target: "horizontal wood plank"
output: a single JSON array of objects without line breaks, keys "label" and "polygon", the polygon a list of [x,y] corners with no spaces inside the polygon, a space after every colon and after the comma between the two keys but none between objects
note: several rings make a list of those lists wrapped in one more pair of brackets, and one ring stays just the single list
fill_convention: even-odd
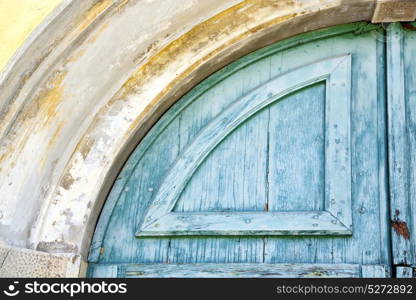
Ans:
[{"label": "horizontal wood plank", "polygon": [[145,278],[180,278],[184,277],[191,278],[295,278],[350,277],[360,277],[360,266],[355,264],[260,264],[209,264],[151,264],[129,265],[120,267],[120,273],[126,277]]},{"label": "horizontal wood plank", "polygon": [[185,236],[194,235],[262,235],[350,235],[353,233],[328,212],[318,211],[309,211],[307,212],[235,212],[227,213],[221,212],[199,213],[170,213],[158,219],[157,221],[146,226],[145,230],[136,232],[136,236],[168,236],[181,235]]}]

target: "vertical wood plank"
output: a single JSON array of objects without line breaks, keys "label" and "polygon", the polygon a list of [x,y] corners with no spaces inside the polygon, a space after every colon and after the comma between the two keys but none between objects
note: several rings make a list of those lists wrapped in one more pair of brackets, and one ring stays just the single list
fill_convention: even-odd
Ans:
[{"label": "vertical wood plank", "polygon": [[[408,158],[407,172],[408,180],[408,206],[409,222],[407,225],[409,233],[409,242],[411,246],[411,252],[409,255],[412,260],[408,263],[414,265],[416,264],[416,238],[415,234],[416,224],[416,157],[416,82],[416,32],[412,30],[403,29],[403,56],[405,72],[406,120],[406,125],[408,146],[408,150],[407,154]],[[416,22],[411,25],[415,26]]]},{"label": "vertical wood plank", "polygon": [[360,277],[360,266],[351,264],[342,264],[338,265],[334,264],[274,264],[217,264],[211,263],[209,264],[154,264],[121,266],[122,274],[129,278],[190,278],[283,278],[313,278]]},{"label": "vertical wood plank", "polygon": [[387,30],[387,68],[388,132],[388,136],[390,187],[391,213],[393,264],[410,264],[414,262],[412,255],[408,225],[410,220],[409,211],[408,177],[407,170],[409,162],[408,157],[408,147],[406,123],[406,107],[405,82],[403,53],[403,32],[400,24],[396,23],[389,26]]},{"label": "vertical wood plank", "polygon": [[[386,182],[379,178],[384,170],[380,166],[379,156],[383,154],[378,152],[383,145],[383,137],[379,130],[385,126],[384,120],[378,116],[380,108],[382,113],[384,103],[379,98],[378,86],[384,82],[378,77],[385,78],[379,66],[380,61],[376,58],[378,41],[374,38],[374,34],[366,33],[358,36],[352,35],[340,36],[336,38],[315,42],[307,48],[298,48],[303,51],[286,51],[282,60],[287,63],[301,60],[304,55],[312,57],[318,49],[320,55],[325,56],[336,55],[342,53],[351,53],[352,57],[351,155],[352,190],[353,236],[349,238],[326,238],[290,237],[282,238],[270,237],[266,239],[265,252],[265,263],[302,263],[306,262],[319,263],[327,262],[340,263],[389,264],[388,249],[389,240],[386,230],[382,230],[386,223],[386,211],[380,207],[387,207],[386,198],[379,191],[386,188]],[[368,74],[377,74],[377,76],[368,76]],[[367,238],[371,235],[372,239]]]},{"label": "vertical wood plank", "polygon": [[[391,254],[392,254],[391,243],[389,190],[388,181],[388,161],[387,157],[388,153],[387,134],[387,109],[386,70],[386,49],[384,40],[378,40],[376,52],[377,62],[377,97],[378,101],[377,106],[378,142],[378,189],[380,220],[380,228],[381,236],[380,251],[381,261],[390,262],[392,261]],[[383,37],[385,34],[383,31]]]}]

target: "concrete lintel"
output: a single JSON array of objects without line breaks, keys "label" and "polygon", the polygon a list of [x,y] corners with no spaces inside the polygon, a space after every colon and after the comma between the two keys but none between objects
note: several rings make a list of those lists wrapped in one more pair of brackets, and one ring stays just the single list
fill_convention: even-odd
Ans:
[{"label": "concrete lintel", "polygon": [[377,0],[376,6],[372,20],[373,23],[396,22],[410,22],[416,19],[416,0]]}]

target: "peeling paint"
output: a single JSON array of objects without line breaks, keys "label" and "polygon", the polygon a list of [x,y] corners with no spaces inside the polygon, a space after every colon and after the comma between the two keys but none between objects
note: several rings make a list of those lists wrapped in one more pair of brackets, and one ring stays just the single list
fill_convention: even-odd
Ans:
[{"label": "peeling paint", "polygon": [[[63,82],[67,72],[56,72],[51,77],[44,88],[40,90],[32,101],[30,105],[22,116],[20,122],[25,123],[35,119],[38,115],[44,115],[44,119],[40,122],[37,122],[28,126],[23,137],[16,146],[15,141],[10,141],[8,145],[2,149],[4,149],[0,157],[0,164],[8,158],[21,152],[28,139],[35,131],[44,126],[49,126],[49,120],[55,116],[58,107],[62,99],[64,92]],[[51,146],[58,136],[63,124],[60,124],[54,132],[48,145]]]},{"label": "peeling paint", "polygon": [[75,179],[70,175],[72,174],[66,173],[61,181],[60,185],[64,188],[64,189],[69,190],[71,186],[74,183]]},{"label": "peeling paint", "polygon": [[[40,110],[45,111],[48,118],[54,117],[61,100],[63,96],[64,90],[63,82],[67,74],[67,71],[56,71],[50,78],[47,82],[45,86],[35,97],[29,110],[30,113],[25,115],[22,119],[30,119],[40,114]],[[48,123],[48,119],[45,119],[43,123],[44,125]]]},{"label": "peeling paint", "polygon": [[105,24],[100,25],[98,29],[92,34],[91,35],[88,39],[88,43],[92,43],[96,41],[98,38],[109,25],[108,23],[103,23]]},{"label": "peeling paint", "polygon": [[66,243],[62,241],[55,241],[51,242],[43,242],[39,243],[36,250],[45,252],[50,253],[76,253],[77,251],[77,246],[69,243]]},{"label": "peeling paint", "polygon": [[77,60],[85,54],[85,50],[84,49],[80,49],[67,59],[66,63],[76,62]]},{"label": "peeling paint", "polygon": [[93,146],[95,142],[95,140],[94,139],[90,137],[86,137],[85,142],[80,145],[79,151],[81,154],[84,160],[85,160],[88,154]]},{"label": "peeling paint", "polygon": [[78,22],[79,22],[77,29],[78,32],[84,31],[97,17],[107,9],[114,4],[114,0],[100,0],[83,15]]}]

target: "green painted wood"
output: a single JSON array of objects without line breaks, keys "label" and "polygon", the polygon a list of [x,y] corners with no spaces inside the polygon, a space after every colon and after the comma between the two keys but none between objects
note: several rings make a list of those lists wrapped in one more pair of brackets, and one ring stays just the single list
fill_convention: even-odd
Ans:
[{"label": "green painted wood", "polygon": [[[350,141],[350,78],[351,74],[350,63],[351,57],[347,55],[328,59],[304,66],[282,75],[265,83],[236,102],[209,123],[183,152],[164,178],[136,235],[140,236],[171,235],[191,235],[197,233],[201,235],[290,235],[309,234],[314,235],[351,234],[351,196]],[[200,214],[193,216],[185,214],[172,215],[171,212],[187,183],[199,166],[218,144],[240,125],[256,113],[272,103],[293,92],[325,80],[327,93],[325,102],[326,114],[325,134],[327,138],[326,143],[326,179],[325,186],[327,200],[325,205],[328,210],[329,214],[324,214],[325,218],[316,213],[307,221],[304,214],[291,214],[290,218],[280,217],[270,219],[270,215],[265,216],[257,213],[231,216],[226,215],[227,229],[221,230],[220,225],[224,220],[224,215],[220,216],[214,213]],[[246,225],[250,219],[250,226]]]},{"label": "green painted wood", "polygon": [[[352,264],[358,266],[357,276],[363,275],[359,265],[390,264],[387,223],[388,214],[386,192],[385,128],[384,77],[384,61],[377,57],[384,45],[374,37],[374,29],[353,24],[303,35],[258,51],[236,62],[213,75],[192,90],[168,111],[140,143],[124,167],[110,194],[99,220],[90,253],[91,269],[101,265],[117,265],[118,276],[126,276],[123,270],[133,265],[146,265],[149,273],[157,264],[170,265],[197,264],[202,268],[206,265],[213,264],[210,272],[216,272],[230,264],[250,264],[252,276],[261,276],[261,265],[295,265],[306,271],[311,264],[322,264],[334,267],[341,264],[339,272],[348,278],[348,268],[342,270],[343,266]],[[267,90],[284,90],[306,80],[308,75],[303,68],[350,54],[352,60],[343,60],[318,81],[312,81],[269,101]],[[163,236],[146,236],[134,237],[139,226],[145,224],[145,217],[158,197],[162,202],[171,197],[165,209],[155,210],[150,215],[156,217],[147,229]],[[250,110],[248,95],[257,90],[267,96]],[[329,230],[310,230],[319,221],[328,225]],[[280,85],[276,78],[288,78],[299,70],[304,70]],[[185,153],[190,153],[191,160],[179,167]],[[303,231],[302,226],[309,228],[308,236],[299,236]],[[177,237],[172,227],[182,226]],[[164,185],[166,191],[175,191],[160,197]],[[322,235],[318,238],[310,233],[320,231]],[[289,230],[280,229],[280,224],[286,224]],[[217,218],[231,218],[233,222],[223,221]],[[317,212],[325,219],[316,221]],[[279,232],[285,236],[274,236],[272,232]],[[192,269],[183,276],[191,276]],[[322,67],[313,72],[320,74]],[[184,222],[183,217],[194,219]]]}]

